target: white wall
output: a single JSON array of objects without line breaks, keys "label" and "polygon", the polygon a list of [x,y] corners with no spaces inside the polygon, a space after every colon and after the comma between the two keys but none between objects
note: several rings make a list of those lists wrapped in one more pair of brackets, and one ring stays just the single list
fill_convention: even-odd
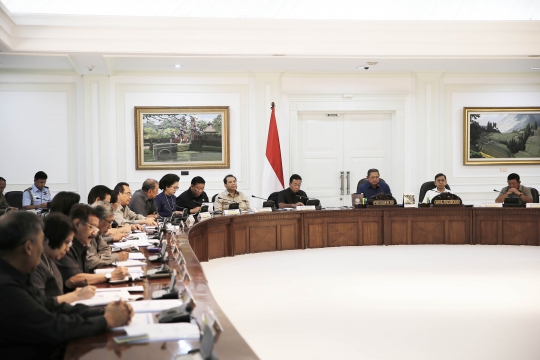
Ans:
[{"label": "white wall", "polygon": [[392,172],[385,177],[392,179],[392,189],[398,199],[403,191],[417,192],[421,183],[431,179],[437,171],[445,173],[452,188],[468,203],[490,202],[494,199],[493,188],[501,189],[509,172],[519,172],[525,184],[540,187],[540,166],[506,166],[507,172],[501,173],[498,166],[463,166],[463,129],[462,110],[464,106],[538,106],[540,102],[540,78],[515,74],[457,74],[421,73],[364,75],[358,74],[223,73],[171,75],[137,74],[117,76],[82,76],[16,74],[2,73],[0,77],[0,175],[9,180],[6,191],[23,189],[32,184],[33,174],[40,169],[50,174],[48,184],[53,192],[67,190],[79,192],[84,200],[91,186],[101,183],[112,187],[119,181],[128,181],[135,190],[148,177],[159,179],[166,171],[135,171],[134,127],[133,106],[192,106],[225,105],[230,106],[231,168],[219,170],[190,170],[190,175],[182,177],[180,187],[186,189],[192,176],[201,175],[206,179],[209,197],[223,189],[222,177],[230,172],[237,176],[240,189],[249,194],[261,195],[261,178],[271,102],[276,102],[276,111],[286,178],[294,172],[295,154],[290,154],[296,142],[295,124],[298,112],[304,110],[384,111],[392,114],[394,151]]}]

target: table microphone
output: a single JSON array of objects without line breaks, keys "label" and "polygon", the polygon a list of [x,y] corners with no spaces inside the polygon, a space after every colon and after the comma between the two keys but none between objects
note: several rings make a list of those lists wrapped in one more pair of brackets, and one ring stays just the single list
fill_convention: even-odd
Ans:
[{"label": "table microphone", "polygon": [[501,191],[495,189],[492,191],[496,192],[500,192]]},{"label": "table microphone", "polygon": [[260,197],[253,195],[252,195],[253,198],[262,199],[260,200],[269,201],[265,198]]}]

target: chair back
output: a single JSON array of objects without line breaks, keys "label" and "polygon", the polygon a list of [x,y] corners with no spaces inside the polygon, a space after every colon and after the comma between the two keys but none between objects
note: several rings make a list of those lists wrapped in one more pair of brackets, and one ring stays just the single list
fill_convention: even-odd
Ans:
[{"label": "chair back", "polygon": [[534,188],[530,188],[531,194],[533,199],[533,203],[539,203],[539,194],[538,190]]},{"label": "chair back", "polygon": [[215,200],[218,194],[214,194],[216,195],[213,195],[212,200],[212,202],[215,202]]},{"label": "chair back", "polygon": [[[427,191],[432,189],[436,187],[435,182],[433,181],[429,181],[422,184],[420,189],[419,198],[418,202],[421,203],[423,202],[425,195]],[[451,190],[450,186],[447,183],[445,187],[445,188],[449,190]]]},{"label": "chair back", "polygon": [[5,196],[6,200],[10,206],[18,208],[22,208],[22,204],[23,192],[21,191],[10,191],[6,193],[5,192]]},{"label": "chair back", "polygon": [[279,192],[272,192],[274,193],[270,194],[267,200],[272,201],[274,201],[275,206],[277,207],[279,206],[278,202]]}]

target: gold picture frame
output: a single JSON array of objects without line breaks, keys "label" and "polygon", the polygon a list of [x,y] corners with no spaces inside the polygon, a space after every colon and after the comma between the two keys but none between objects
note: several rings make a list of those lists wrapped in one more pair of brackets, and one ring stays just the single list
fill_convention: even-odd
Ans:
[{"label": "gold picture frame", "polygon": [[463,113],[464,123],[464,165],[506,165],[529,164],[540,164],[540,107],[464,107]]},{"label": "gold picture frame", "polygon": [[168,170],[191,169],[223,169],[230,168],[229,138],[229,106],[167,107],[148,107],[136,106],[134,110],[135,126],[136,170]]}]

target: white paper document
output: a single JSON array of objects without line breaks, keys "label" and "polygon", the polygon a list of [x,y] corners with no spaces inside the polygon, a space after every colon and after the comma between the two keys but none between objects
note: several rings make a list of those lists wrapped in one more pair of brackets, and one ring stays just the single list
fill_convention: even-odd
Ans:
[{"label": "white paper document", "polygon": [[122,330],[131,327],[142,327],[147,325],[154,324],[154,315],[151,313],[137,313],[139,314],[134,314],[129,325],[113,328],[110,330],[115,331]]},{"label": "white paper document", "polygon": [[[95,274],[105,274],[110,273],[116,269],[114,268],[103,268],[99,269],[96,269],[94,270]],[[131,274],[138,273],[144,273],[142,267],[138,267],[132,266],[134,267],[130,267],[129,271]],[[143,265],[146,266],[146,263]]]},{"label": "white paper document", "polygon": [[125,300],[125,301],[129,300],[130,296],[129,292],[125,290],[121,289],[120,290],[103,292],[96,292],[93,298],[73,302],[72,305],[83,304],[89,306],[100,306],[105,305],[113,301],[121,300]]},{"label": "white paper document", "polygon": [[135,313],[147,313],[158,312],[175,307],[182,305],[182,301],[179,299],[168,299],[166,300],[146,300],[134,302],[130,303]]},{"label": "white paper document", "polygon": [[96,293],[103,292],[108,292],[121,290],[125,290],[131,292],[142,292],[144,291],[144,287],[142,286],[121,286],[123,287],[107,288],[100,288],[96,289]]},{"label": "white paper document", "polygon": [[145,254],[143,254],[139,252],[132,252],[134,253],[129,253],[129,260],[144,260],[146,259],[144,255]]},{"label": "white paper document", "polygon": [[124,329],[129,337],[130,336],[141,334],[148,334],[149,338],[141,340],[140,342],[169,341],[175,341],[185,339],[192,339],[196,340],[200,338],[200,332],[197,325],[189,323],[173,323],[171,324],[154,324],[138,326],[128,326]]},{"label": "white paper document", "polygon": [[139,267],[146,266],[147,264],[138,260],[129,260],[125,261],[121,261],[113,263],[112,265],[116,266],[133,267]]}]

